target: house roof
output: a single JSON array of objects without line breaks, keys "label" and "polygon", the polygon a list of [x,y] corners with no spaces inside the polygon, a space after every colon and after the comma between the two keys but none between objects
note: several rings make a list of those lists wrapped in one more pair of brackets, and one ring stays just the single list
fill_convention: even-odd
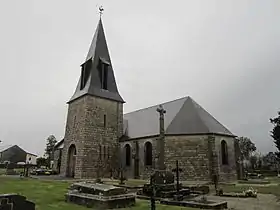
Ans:
[{"label": "house roof", "polygon": [[[193,134],[214,134],[230,136],[234,136],[228,129],[219,122],[210,114],[197,103],[190,97],[185,97],[161,104],[166,111],[165,118],[165,123],[164,125],[166,134],[170,134],[177,135],[184,134],[188,135]],[[151,107],[124,114],[124,130],[125,134],[130,138],[141,138],[141,137],[157,135],[159,134],[159,115],[156,110],[159,105],[156,105]]]},{"label": "house roof", "polygon": [[39,155],[33,154],[35,153],[25,152],[30,155],[38,157],[37,156]]},{"label": "house roof", "polygon": [[0,152],[3,152],[12,147],[16,145],[0,145]]},{"label": "house roof", "polygon": [[0,146],[0,153],[5,151],[11,148],[15,147],[19,148],[27,154],[33,155],[34,156],[38,156],[36,154],[28,152],[22,148],[17,145],[3,145],[5,146]]},{"label": "house roof", "polygon": [[[91,95],[116,101],[124,103],[124,101],[120,95],[118,91],[111,61],[107,44],[103,27],[102,20],[100,19],[91,43],[88,53],[86,57],[85,63],[82,64],[82,68],[85,68],[86,72],[88,72],[86,79],[85,85],[81,90],[81,83],[82,77],[81,75],[74,94],[68,103],[84,95]],[[107,76],[107,89],[105,90],[101,88],[101,82],[99,72],[99,67],[100,61],[108,65]]]}]

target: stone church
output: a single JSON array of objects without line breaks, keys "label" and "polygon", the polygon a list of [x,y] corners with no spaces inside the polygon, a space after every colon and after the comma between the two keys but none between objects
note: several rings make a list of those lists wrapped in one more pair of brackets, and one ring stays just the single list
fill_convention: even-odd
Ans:
[{"label": "stone church", "polygon": [[[55,156],[55,163],[61,175],[69,177],[82,178],[112,177],[122,169],[127,177],[144,179],[148,178],[156,164],[157,144],[157,139],[159,135],[159,115],[156,110],[159,105],[157,105],[129,113],[123,114],[123,106],[125,102],[118,90],[101,19],[100,19],[85,61],[81,66],[81,74],[75,91],[68,103],[68,113],[64,139],[56,145]],[[182,169],[181,178],[187,180],[210,180],[214,173],[220,176],[220,180],[235,180],[238,174],[237,145],[233,134],[190,97],[185,97],[161,104],[166,111],[164,127],[165,133],[165,164],[168,169],[173,169],[177,159]]]}]

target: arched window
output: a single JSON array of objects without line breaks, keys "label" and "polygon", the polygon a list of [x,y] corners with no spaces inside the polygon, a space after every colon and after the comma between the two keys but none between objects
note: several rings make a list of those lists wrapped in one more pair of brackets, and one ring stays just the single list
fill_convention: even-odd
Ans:
[{"label": "arched window", "polygon": [[152,164],[152,144],[150,142],[146,142],[144,147],[145,157],[145,165],[147,166],[151,166]]},{"label": "arched window", "polygon": [[223,165],[227,165],[228,163],[228,154],[227,143],[223,140],[221,143],[221,148],[222,162]]},{"label": "arched window", "polygon": [[131,148],[129,144],[126,144],[125,147],[125,158],[126,156],[125,162],[126,166],[130,166],[131,164]]}]

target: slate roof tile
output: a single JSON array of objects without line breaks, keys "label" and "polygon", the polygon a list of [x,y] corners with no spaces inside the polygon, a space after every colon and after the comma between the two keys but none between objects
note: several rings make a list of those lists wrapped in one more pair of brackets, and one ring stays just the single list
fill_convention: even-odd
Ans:
[{"label": "slate roof tile", "polygon": [[[216,134],[230,136],[234,136],[228,129],[219,122],[210,114],[197,103],[190,97],[185,97],[168,102],[162,104],[166,111],[165,118],[165,128],[166,134],[171,134],[175,135],[182,134]],[[130,138],[139,138],[143,137],[148,136],[158,135],[159,131],[159,115],[156,110],[159,105],[156,105],[151,107],[124,114],[124,118],[126,135]]]}]

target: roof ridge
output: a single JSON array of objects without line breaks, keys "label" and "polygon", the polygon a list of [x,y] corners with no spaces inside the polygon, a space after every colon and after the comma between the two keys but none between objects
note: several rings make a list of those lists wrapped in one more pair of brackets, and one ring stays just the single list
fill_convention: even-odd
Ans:
[{"label": "roof ridge", "polygon": [[148,109],[154,107],[161,105],[162,105],[173,102],[184,99],[188,100],[187,99],[191,97],[189,96],[185,96],[183,97],[182,97],[169,101],[162,103],[160,103],[153,105],[143,108],[137,109],[133,111],[125,113],[124,114],[124,115],[137,112]]},{"label": "roof ridge", "polygon": [[[17,147],[23,150],[20,146],[16,144],[11,144],[13,145],[7,145],[2,147],[2,149],[0,146],[0,152],[4,152],[9,149],[15,147]],[[24,151],[25,151],[25,150],[24,149]]]}]

